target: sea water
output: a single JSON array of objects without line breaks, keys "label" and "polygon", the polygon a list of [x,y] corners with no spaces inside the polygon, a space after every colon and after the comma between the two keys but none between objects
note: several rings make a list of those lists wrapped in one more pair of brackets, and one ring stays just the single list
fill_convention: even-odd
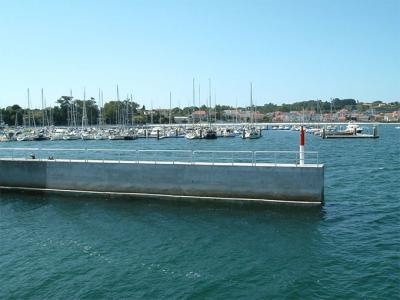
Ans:
[{"label": "sea water", "polygon": [[[306,150],[319,152],[319,160],[325,164],[325,206],[316,208],[268,205],[258,206],[193,203],[123,199],[116,197],[106,198],[95,196],[46,195],[23,193],[0,193],[0,298],[40,299],[49,298],[72,299],[76,298],[97,299],[101,298],[172,299],[267,299],[275,298],[298,299],[397,299],[400,294],[400,131],[389,125],[379,127],[380,139],[360,139],[326,140],[306,134]],[[299,132],[268,130],[260,140],[243,140],[239,138],[221,138],[216,140],[154,139],[141,139],[130,141],[58,141],[1,143],[0,147],[112,148],[126,149],[249,150],[298,150]],[[180,180],[178,175],[170,180]]]}]

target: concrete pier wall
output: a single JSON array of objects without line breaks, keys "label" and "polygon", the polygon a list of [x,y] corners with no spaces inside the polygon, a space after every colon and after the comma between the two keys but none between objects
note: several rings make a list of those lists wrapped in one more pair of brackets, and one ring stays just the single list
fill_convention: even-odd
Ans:
[{"label": "concrete pier wall", "polygon": [[65,190],[96,192],[108,192],[140,194],[156,194],[175,197],[187,196],[193,198],[211,197],[216,199],[266,201],[270,200],[317,204],[323,202],[324,186],[324,165],[307,165],[303,167],[292,165],[265,166],[210,164],[195,165],[187,164],[159,164],[126,162],[120,163],[116,162],[80,161],[12,160],[2,159],[0,163],[0,187],[6,187]]}]

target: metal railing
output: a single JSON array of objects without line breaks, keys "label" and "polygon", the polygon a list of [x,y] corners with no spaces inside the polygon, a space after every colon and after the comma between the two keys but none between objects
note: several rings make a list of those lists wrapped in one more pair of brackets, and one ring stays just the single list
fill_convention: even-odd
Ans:
[{"label": "metal railing", "polygon": [[[289,164],[299,166],[299,162],[300,156],[298,151],[229,151],[207,150],[156,150],[152,149],[144,150],[116,149],[107,149],[85,148],[81,149],[73,148],[0,148],[0,159],[32,159],[50,161],[61,161],[101,162],[106,163],[113,162],[124,163],[128,162],[132,163],[146,163],[161,164],[165,163],[176,164],[212,164],[247,165],[258,166],[267,164],[270,165]],[[305,164],[320,165],[318,152],[312,151],[305,151]]]}]

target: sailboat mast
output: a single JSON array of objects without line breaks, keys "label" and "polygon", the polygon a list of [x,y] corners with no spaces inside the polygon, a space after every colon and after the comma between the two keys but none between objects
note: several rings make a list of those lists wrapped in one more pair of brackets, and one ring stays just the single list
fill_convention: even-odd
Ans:
[{"label": "sailboat mast", "polygon": [[238,123],[238,109],[237,98],[236,100],[236,104],[235,119],[235,123]]},{"label": "sailboat mast", "polygon": [[129,111],[130,99],[128,93],[127,95],[124,107],[125,107],[125,112],[124,116],[125,120],[124,121],[124,125],[128,126],[129,124]]},{"label": "sailboat mast", "polygon": [[31,123],[30,112],[30,92],[28,87],[27,91],[28,107],[28,127],[31,127]]},{"label": "sailboat mast", "polygon": [[209,99],[208,103],[209,101],[208,106],[209,104],[208,111],[208,121],[210,128],[211,126],[210,112],[211,106],[211,80],[209,77],[209,97],[208,101]]},{"label": "sailboat mast", "polygon": [[101,100],[101,91],[99,87],[98,99],[99,105],[99,112],[98,125],[101,126],[102,124],[102,115]]},{"label": "sailboat mast", "polygon": [[133,101],[133,97],[132,92],[130,96],[131,104],[131,126],[134,126],[134,108]]},{"label": "sailboat mast", "polygon": [[201,103],[201,94],[200,83],[199,85],[198,96],[199,109],[200,111]]},{"label": "sailboat mast", "polygon": [[104,103],[103,92],[101,89],[101,108],[102,114],[102,118],[101,122],[102,120],[102,125],[105,125],[106,123],[106,121],[103,115],[104,107]]},{"label": "sailboat mast", "polygon": [[42,111],[42,125],[44,128],[45,124],[45,117],[44,104],[43,89],[42,87],[41,91],[41,95]]},{"label": "sailboat mast", "polygon": [[252,82],[250,82],[250,110],[251,116],[250,114],[251,119],[251,123],[254,123],[253,107],[253,97]]},{"label": "sailboat mast", "polygon": [[193,104],[192,119],[192,125],[194,125],[194,120],[193,113],[195,110],[195,78],[193,78],[193,83],[192,90],[193,96],[192,94],[193,98]]},{"label": "sailboat mast", "polygon": [[214,89],[214,109],[215,123],[217,123],[217,118],[216,103],[216,96],[217,98],[216,93],[216,89]]},{"label": "sailboat mast", "polygon": [[88,125],[87,113],[86,108],[86,91],[84,87],[83,107],[82,120],[82,128]]},{"label": "sailboat mast", "polygon": [[71,101],[69,106],[71,118],[71,124],[67,124],[75,127],[76,127],[76,122],[74,106],[75,106],[74,101],[72,101],[73,98],[72,93],[72,89],[70,89],[70,99]]},{"label": "sailboat mast", "polygon": [[121,117],[120,116],[120,106],[119,91],[119,87],[117,84],[117,124],[121,123],[120,122]]},{"label": "sailboat mast", "polygon": [[195,78],[193,78],[192,91],[193,106],[195,107]]},{"label": "sailboat mast", "polygon": [[172,94],[170,90],[169,99],[169,107],[170,105],[169,114],[169,125],[171,125],[172,117]]},{"label": "sailboat mast", "polygon": [[151,99],[151,124],[153,124],[153,117],[154,119],[153,115],[154,111],[153,110],[153,102]]},{"label": "sailboat mast", "polygon": [[43,93],[43,97],[44,109],[45,117],[46,123],[45,121],[46,126],[50,126],[50,122],[48,112],[46,100],[46,97],[44,97],[44,92],[42,88]]}]

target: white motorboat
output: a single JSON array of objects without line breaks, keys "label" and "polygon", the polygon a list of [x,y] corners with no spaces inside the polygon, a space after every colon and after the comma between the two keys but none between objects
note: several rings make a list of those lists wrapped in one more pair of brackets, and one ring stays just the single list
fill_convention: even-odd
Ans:
[{"label": "white motorboat", "polygon": [[229,128],[225,128],[225,130],[223,132],[223,137],[235,137],[236,135],[233,129]]},{"label": "white motorboat", "polygon": [[350,123],[346,126],[345,132],[353,134],[354,133],[362,133],[363,129],[364,128],[361,128],[358,124]]},{"label": "white motorboat", "polygon": [[84,140],[93,140],[95,139],[94,135],[87,133],[82,133],[81,135],[81,139]]},{"label": "white motorboat", "polygon": [[66,140],[77,140],[81,139],[81,136],[76,133],[72,132],[74,133],[69,133],[63,136],[63,139]]},{"label": "white motorboat", "polygon": [[245,129],[245,132],[243,138],[246,139],[257,139],[261,137],[261,130],[254,128],[256,127],[250,127],[252,128]]},{"label": "white motorboat", "polygon": [[201,137],[200,133],[196,130],[191,130],[186,133],[185,138],[191,140],[196,139],[200,139]]}]

